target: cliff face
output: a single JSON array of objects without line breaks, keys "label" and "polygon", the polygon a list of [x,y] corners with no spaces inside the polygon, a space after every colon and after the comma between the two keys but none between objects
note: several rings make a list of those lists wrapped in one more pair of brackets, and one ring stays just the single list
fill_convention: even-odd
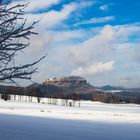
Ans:
[{"label": "cliff face", "polygon": [[96,89],[91,85],[88,83],[87,83],[86,79],[82,78],[84,77],[74,76],[67,76],[69,77],[58,78],[60,79],[55,78],[53,79],[49,79],[44,82],[43,81],[43,85],[47,87],[52,86],[50,87],[54,86],[56,89],[56,87],[60,89],[64,94],[75,93],[82,93],[82,94],[90,92],[88,91],[92,92],[91,91]]},{"label": "cliff face", "polygon": [[67,84],[65,85],[70,84],[86,84],[87,82],[87,80],[82,77],[78,76],[68,76],[66,77],[58,78],[48,79],[43,82],[44,85],[50,84],[55,85],[59,85],[57,86],[62,85]]}]

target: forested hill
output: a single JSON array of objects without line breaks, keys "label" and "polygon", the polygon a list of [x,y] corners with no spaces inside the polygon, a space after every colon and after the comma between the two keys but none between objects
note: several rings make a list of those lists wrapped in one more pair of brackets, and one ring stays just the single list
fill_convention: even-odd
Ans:
[{"label": "forested hill", "polygon": [[34,96],[39,97],[58,98],[67,99],[84,100],[88,100],[99,101],[109,103],[118,103],[122,102],[129,103],[140,103],[140,90],[139,88],[135,89],[127,89],[123,88],[120,92],[111,92],[112,89],[118,89],[116,88],[111,87],[111,90],[109,91],[110,88],[110,86],[106,86],[105,88],[109,88],[109,89],[106,90],[101,88],[97,88],[88,83],[84,78],[80,77],[63,77],[65,78],[61,78],[57,79],[57,78],[47,80],[41,84],[32,84],[26,87],[6,86],[0,86],[0,92],[1,96],[2,94],[11,95],[9,94],[15,95],[19,95]]}]

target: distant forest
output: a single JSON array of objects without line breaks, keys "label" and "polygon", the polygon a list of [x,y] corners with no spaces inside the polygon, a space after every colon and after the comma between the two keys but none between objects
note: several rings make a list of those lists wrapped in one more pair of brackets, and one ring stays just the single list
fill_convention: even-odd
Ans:
[{"label": "distant forest", "polygon": [[18,95],[22,96],[23,95],[25,96],[36,97],[38,98],[38,102],[40,102],[40,98],[44,98],[65,99],[70,99],[76,101],[84,100],[99,101],[105,103],[118,103],[116,104],[123,103],[133,103],[140,104],[140,91],[124,91],[117,93],[106,92],[101,90],[98,90],[94,88],[82,88],[73,86],[65,87],[60,87],[53,85],[46,85],[38,84],[34,84],[27,87],[6,86],[0,86],[0,91],[1,99],[4,99],[5,101],[10,100],[10,96],[8,95]]}]

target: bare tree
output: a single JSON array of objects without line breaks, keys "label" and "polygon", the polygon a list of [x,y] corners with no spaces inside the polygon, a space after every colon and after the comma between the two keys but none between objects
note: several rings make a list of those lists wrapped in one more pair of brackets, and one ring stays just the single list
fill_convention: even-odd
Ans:
[{"label": "bare tree", "polygon": [[2,4],[2,1],[0,1],[0,82],[3,82],[7,80],[13,83],[15,82],[15,79],[26,79],[30,80],[31,79],[31,75],[37,71],[37,67],[35,67],[36,64],[42,60],[45,56],[44,56],[38,60],[30,64],[23,64],[19,65],[15,64],[16,57],[19,53],[21,50],[21,52],[30,45],[30,36],[37,33],[33,31],[34,27],[34,25],[38,22],[34,22],[30,25],[27,25],[27,20],[24,18],[25,12],[24,13],[25,8],[29,5],[25,4],[18,4],[13,6],[12,4]]}]

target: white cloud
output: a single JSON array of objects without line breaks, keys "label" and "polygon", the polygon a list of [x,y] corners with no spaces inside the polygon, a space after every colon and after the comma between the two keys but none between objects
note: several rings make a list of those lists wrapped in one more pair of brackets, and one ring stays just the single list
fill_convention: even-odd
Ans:
[{"label": "white cloud", "polygon": [[[121,25],[115,26],[107,25],[102,28],[95,34],[91,37],[84,41],[76,45],[70,47],[67,51],[68,58],[67,59],[73,66],[72,71],[71,69],[71,74],[84,76],[89,78],[90,77],[94,76],[94,78],[100,73],[104,74],[102,73],[108,72],[107,75],[112,77],[110,80],[115,79],[118,81],[112,81],[112,83],[119,84],[120,81],[116,79],[120,76],[126,75],[130,73],[138,73],[139,69],[138,70],[139,65],[138,63],[139,58],[140,58],[138,53],[139,51],[140,42],[133,42],[132,43],[131,38],[134,34],[135,37],[139,35],[140,30],[140,26],[135,24],[133,25]],[[126,68],[126,64],[131,66]],[[94,81],[94,84],[96,84],[96,81]],[[114,64],[115,62],[115,66],[114,68]],[[105,62],[107,63],[102,63]]]},{"label": "white cloud", "polygon": [[78,5],[75,3],[71,3],[67,5],[64,5],[62,9],[59,11],[52,10],[47,12],[48,13],[34,14],[26,14],[26,16],[28,20],[29,24],[30,23],[33,21],[39,20],[40,18],[39,26],[40,24],[40,27],[45,29],[46,28],[50,28],[54,27],[59,24],[63,25],[62,21],[63,21],[69,18],[69,17],[72,13],[73,12],[76,10]]},{"label": "white cloud", "polygon": [[58,4],[60,0],[20,0],[22,1],[17,1],[15,2],[14,0],[13,5],[18,3],[22,3],[26,4],[29,3],[27,8],[25,9],[27,13],[28,12],[32,12],[37,11],[41,9],[45,9],[46,7],[46,9],[55,4]]},{"label": "white cloud", "polygon": [[89,21],[92,23],[103,23],[115,20],[115,16],[108,16],[104,17],[94,18]]},{"label": "white cloud", "polygon": [[[57,4],[62,1],[60,0],[40,0],[42,1],[36,0],[23,0],[24,3],[29,3],[29,5],[26,10],[27,12],[31,12],[46,8],[48,8],[53,5]],[[72,2],[71,5],[75,5],[77,8],[83,8],[91,6],[96,3],[94,2],[96,1],[88,1],[84,2],[79,2],[81,3]]]},{"label": "white cloud", "polygon": [[97,1],[88,1],[84,2],[86,1],[82,1],[78,4],[79,6],[79,8],[83,8],[91,6],[97,3],[95,2]]},{"label": "white cloud", "polygon": [[131,88],[132,87],[133,88],[134,87],[138,88],[140,84],[140,75],[134,75],[130,76],[125,76],[118,79],[120,81],[119,85]]},{"label": "white cloud", "polygon": [[56,27],[56,25],[65,27],[66,26],[63,22],[63,21],[69,19],[73,12],[79,11],[84,8],[86,8],[94,4],[95,3],[94,1],[82,2],[76,3],[78,2],[73,2],[66,4],[63,5],[61,10],[54,10],[44,11],[40,13],[38,11],[43,9],[44,10],[51,6],[55,5],[53,4],[57,4],[62,1],[58,0],[42,0],[41,2],[37,0],[22,0],[20,1],[15,1],[10,5],[14,5],[20,3],[20,4],[25,3],[23,4],[29,3],[29,4],[25,9],[25,10],[27,13],[25,15],[25,19],[26,17],[29,24],[33,22],[34,21],[40,20],[39,25],[40,27],[45,29],[47,28],[52,29],[50,28]]},{"label": "white cloud", "polygon": [[87,36],[86,35],[84,30],[75,30],[71,31],[73,30],[70,30],[66,31],[54,31],[50,33],[52,33],[54,37],[54,41],[58,43],[63,43],[67,42],[65,43],[70,42],[68,43],[73,42],[76,40],[77,41],[79,39],[83,39]]},{"label": "white cloud", "polygon": [[91,63],[92,61],[96,62],[101,61],[105,58],[108,58],[106,57],[112,47],[114,46],[112,42],[116,39],[116,32],[115,32],[113,27],[109,25],[107,25],[98,32],[99,33],[95,35],[90,38],[89,38],[85,41],[77,45],[71,47],[68,51],[68,57],[71,57],[71,61],[77,65],[84,65],[88,63]]},{"label": "white cloud", "polygon": [[103,17],[93,18],[89,20],[80,22],[76,24],[75,25],[75,26],[87,24],[91,24],[104,23],[109,22],[115,20],[115,16],[105,16],[107,17]]},{"label": "white cloud", "polygon": [[59,74],[63,71],[61,66],[56,65],[52,64],[49,64],[49,62],[46,63],[44,63],[39,66],[39,72],[37,74],[33,75],[33,79],[38,82],[41,83],[45,80],[49,78],[57,77],[61,75],[58,75],[59,72]]},{"label": "white cloud", "polygon": [[102,5],[98,8],[103,11],[108,11],[109,7],[109,5],[105,4],[106,5]]},{"label": "white cloud", "polygon": [[113,70],[114,61],[110,61],[105,63],[101,62],[100,62],[96,64],[92,64],[84,67],[83,66],[79,67],[78,68],[73,70],[71,74],[71,75],[86,76],[92,76],[98,74],[103,74],[107,72],[109,72]]}]

